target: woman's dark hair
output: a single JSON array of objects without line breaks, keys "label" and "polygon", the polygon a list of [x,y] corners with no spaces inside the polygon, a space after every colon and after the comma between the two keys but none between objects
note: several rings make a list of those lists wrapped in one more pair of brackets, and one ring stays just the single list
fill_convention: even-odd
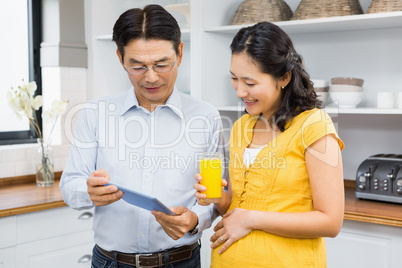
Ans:
[{"label": "woman's dark hair", "polygon": [[129,9],[120,15],[113,28],[113,40],[116,44],[123,59],[125,54],[124,47],[132,40],[140,39],[149,40],[153,39],[156,40],[165,40],[171,42],[176,53],[178,56],[179,50],[179,46],[181,42],[181,30],[175,18],[161,6],[157,5],[146,5],[143,9],[137,8]]},{"label": "woman's dark hair", "polygon": [[244,53],[254,61],[262,72],[270,75],[278,81],[288,72],[291,71],[291,80],[283,90],[281,102],[277,110],[269,122],[275,125],[283,132],[287,123],[299,114],[307,110],[310,110],[316,107],[321,107],[322,102],[318,100],[308,73],[305,70],[302,57],[296,51],[290,38],[284,31],[274,24],[267,22],[261,22],[252,26],[243,28],[237,33],[232,42],[230,47],[233,54]]}]

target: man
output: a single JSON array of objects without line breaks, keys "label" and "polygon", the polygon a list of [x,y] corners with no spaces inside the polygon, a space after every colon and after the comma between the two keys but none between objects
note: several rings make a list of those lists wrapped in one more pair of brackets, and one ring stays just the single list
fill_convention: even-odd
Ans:
[{"label": "man", "polygon": [[[82,111],[76,124],[74,138],[70,154],[61,179],[60,186],[65,202],[74,209],[85,209],[96,207],[93,225],[95,244],[93,252],[92,267],[194,267],[200,267],[200,247],[198,243],[202,230],[208,228],[216,216],[213,206],[205,207],[197,204],[193,187],[195,174],[199,172],[197,162],[197,155],[203,152],[224,152],[219,112],[210,105],[174,90],[174,85],[182,59],[183,44],[180,40],[180,29],[175,19],[164,9],[157,5],[149,5],[142,9],[131,9],[123,13],[116,22],[113,31],[113,40],[117,45],[117,55],[133,87],[125,92],[90,102]],[[149,211],[129,204],[122,200],[123,193],[112,185],[103,186],[110,181],[156,197],[177,215],[172,216],[156,211]]]}]

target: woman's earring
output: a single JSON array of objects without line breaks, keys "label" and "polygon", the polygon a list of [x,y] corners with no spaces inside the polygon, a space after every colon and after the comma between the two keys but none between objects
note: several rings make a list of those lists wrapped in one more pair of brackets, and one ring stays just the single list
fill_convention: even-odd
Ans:
[{"label": "woman's earring", "polygon": [[283,91],[285,87],[283,86],[281,88]]}]

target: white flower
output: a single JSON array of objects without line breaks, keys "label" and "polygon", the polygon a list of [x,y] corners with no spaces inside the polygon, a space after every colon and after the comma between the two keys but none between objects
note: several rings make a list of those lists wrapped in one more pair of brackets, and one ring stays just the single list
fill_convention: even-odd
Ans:
[{"label": "white flower", "polygon": [[19,115],[19,111],[20,113],[23,109],[19,99],[16,95],[11,92],[8,92],[7,95],[7,97],[9,101],[9,105],[15,113]]},{"label": "white flower", "polygon": [[58,100],[54,100],[52,104],[52,110],[58,115],[60,115],[64,113],[67,107],[67,102],[65,101]]},{"label": "white flower", "polygon": [[22,87],[21,88],[22,91],[27,93],[30,95],[28,96],[33,96],[35,92],[37,89],[37,85],[35,81],[31,82],[27,84]]},{"label": "white flower", "polygon": [[32,113],[33,115],[33,101],[30,97],[27,92],[22,92],[18,94],[19,100],[22,107],[24,113],[29,119],[33,119]]},{"label": "white flower", "polygon": [[35,97],[33,101],[32,106],[35,110],[39,110],[40,106],[41,108],[43,104],[43,100],[41,95],[39,95]]},{"label": "white flower", "polygon": [[48,122],[54,121],[58,115],[53,111],[53,109],[49,110],[48,110],[42,113],[42,116],[45,121]]},{"label": "white flower", "polygon": [[[30,124],[34,129],[39,139],[43,138],[42,132],[39,126],[36,116],[34,116],[35,110],[39,110],[39,108],[43,106],[43,101],[42,96],[38,95],[34,98],[33,96],[37,88],[36,82],[34,81],[29,83],[22,86],[19,86],[17,90],[12,89],[7,93],[7,97],[9,101],[9,105],[16,114],[18,118],[21,118],[21,115],[28,117]],[[42,114],[44,119],[51,120],[53,126],[49,136],[50,137],[53,131],[58,116],[62,114],[66,110],[68,101],[59,101],[57,100],[52,103],[52,108]]]},{"label": "white flower", "polygon": [[67,103],[66,101],[54,100],[52,104],[52,108],[51,109],[44,112],[42,114],[43,119],[48,122],[51,122],[57,119],[58,116],[64,113],[67,107]]}]

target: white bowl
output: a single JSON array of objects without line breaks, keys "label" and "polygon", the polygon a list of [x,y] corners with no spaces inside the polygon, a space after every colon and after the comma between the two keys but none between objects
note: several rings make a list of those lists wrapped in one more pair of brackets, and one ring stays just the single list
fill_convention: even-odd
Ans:
[{"label": "white bowl", "polygon": [[330,91],[333,92],[361,92],[363,88],[361,86],[351,85],[350,85],[332,84],[330,87]]},{"label": "white bowl", "polygon": [[329,86],[329,82],[326,80],[315,79],[311,79],[311,80],[313,83],[313,87],[316,88],[324,88]]},{"label": "white bowl", "polygon": [[353,108],[357,106],[362,100],[363,94],[362,92],[331,92],[331,97],[333,102],[339,106],[337,107],[344,108]]},{"label": "white bowl", "polygon": [[317,96],[317,100],[318,99],[323,102],[324,105],[327,100],[329,95],[329,93],[328,92],[316,92]]},{"label": "white bowl", "polygon": [[317,92],[329,92],[329,87],[321,87],[317,88],[314,88],[314,91]]},{"label": "white bowl", "polygon": [[335,77],[331,79],[331,84],[335,84],[350,85],[363,86],[364,80],[359,78],[349,77]]}]

